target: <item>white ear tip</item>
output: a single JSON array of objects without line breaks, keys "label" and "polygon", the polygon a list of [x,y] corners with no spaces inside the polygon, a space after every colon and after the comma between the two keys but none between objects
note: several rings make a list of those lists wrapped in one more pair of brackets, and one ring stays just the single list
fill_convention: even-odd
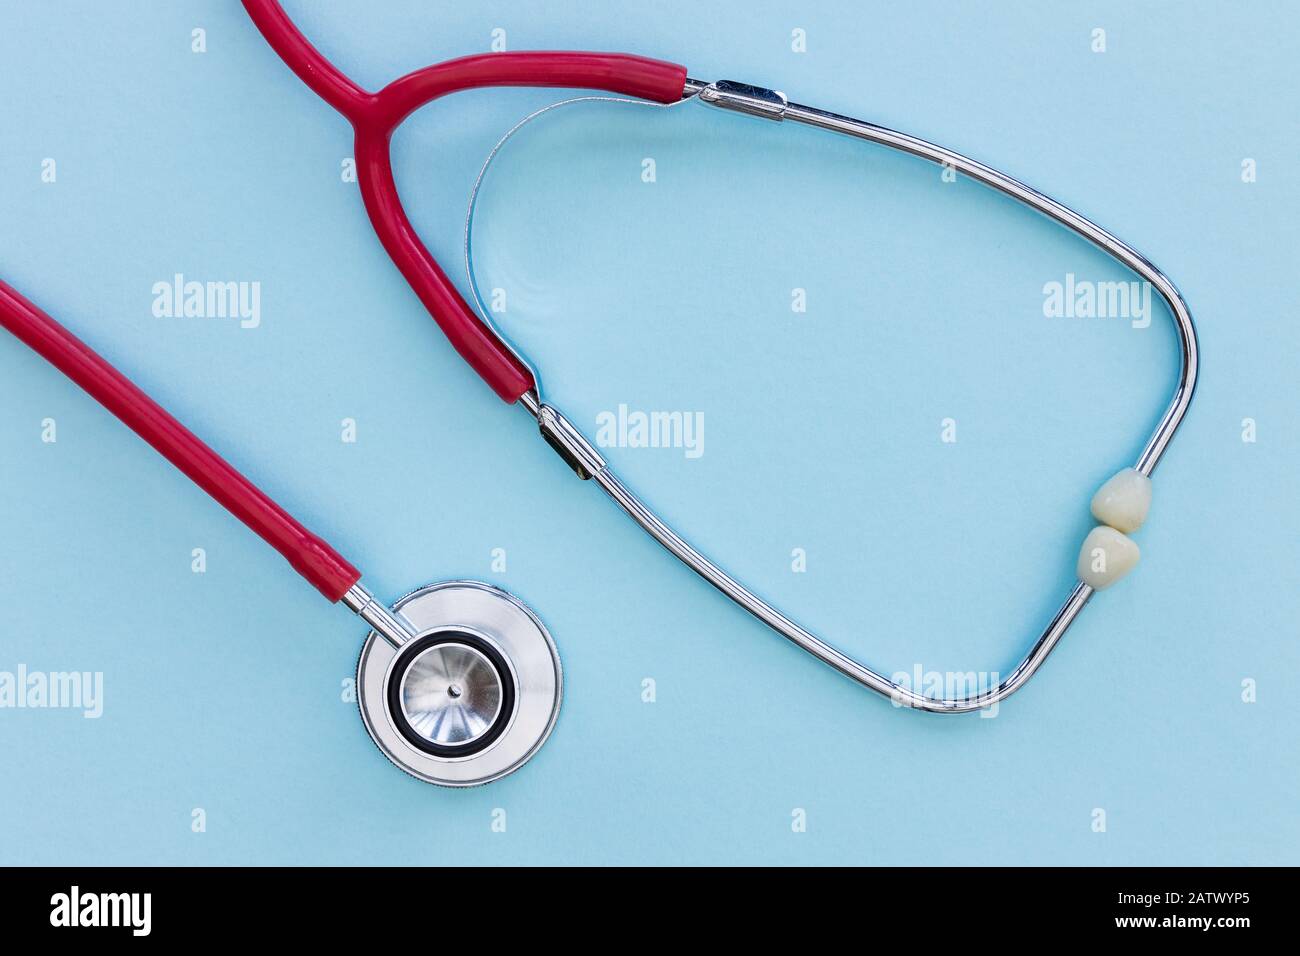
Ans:
[{"label": "white ear tip", "polygon": [[1093,528],[1083,542],[1078,560],[1077,573],[1080,580],[1097,590],[1102,590],[1124,577],[1138,562],[1140,555],[1138,545],[1120,531],[1104,525]]},{"label": "white ear tip", "polygon": [[1103,484],[1091,501],[1091,512],[1097,520],[1122,532],[1129,533],[1135,531],[1144,523],[1150,507],[1152,496],[1151,479],[1132,468],[1126,468],[1113,476]]}]

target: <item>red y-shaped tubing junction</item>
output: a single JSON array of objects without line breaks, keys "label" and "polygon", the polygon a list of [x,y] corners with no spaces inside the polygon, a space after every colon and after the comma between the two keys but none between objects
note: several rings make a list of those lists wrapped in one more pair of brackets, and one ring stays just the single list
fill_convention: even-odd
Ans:
[{"label": "red y-shaped tubing junction", "polygon": [[632,55],[582,52],[507,52],[470,56],[437,64],[404,76],[376,93],[366,92],[336,68],[306,40],[275,0],[242,0],[248,14],[274,50],[310,88],[353,123],[358,179],[369,217],[386,251],[459,353],[505,402],[513,402],[536,385],[530,372],[490,328],[470,308],[416,234],[401,206],[391,168],[390,141],[394,129],[414,110],[446,94],[475,88],[498,86],[562,87],[595,89],[666,103],[681,99],[687,74],[681,65]]}]

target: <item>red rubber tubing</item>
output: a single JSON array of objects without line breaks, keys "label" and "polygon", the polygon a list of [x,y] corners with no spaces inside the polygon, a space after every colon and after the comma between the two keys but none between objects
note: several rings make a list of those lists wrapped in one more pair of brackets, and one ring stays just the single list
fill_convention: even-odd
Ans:
[{"label": "red rubber tubing", "polygon": [[360,572],[318,536],[314,535],[102,357],[5,282],[0,279],[0,324],[76,383],[236,517],[278,551],[310,583],[335,603],[360,579]]},{"label": "red rubber tubing", "polygon": [[505,52],[472,56],[446,61],[403,76],[375,94],[365,91],[330,63],[297,29],[276,0],[242,0],[245,9],[268,43],[303,82],[350,121],[355,129],[358,180],[369,217],[384,248],[457,351],[504,401],[513,403],[536,386],[531,372],[472,310],[420,240],[402,208],[391,169],[390,142],[393,131],[412,111],[444,95],[473,88],[509,86],[588,88],[666,103],[681,99],[688,71],[682,65],[633,55],[583,52]]}]

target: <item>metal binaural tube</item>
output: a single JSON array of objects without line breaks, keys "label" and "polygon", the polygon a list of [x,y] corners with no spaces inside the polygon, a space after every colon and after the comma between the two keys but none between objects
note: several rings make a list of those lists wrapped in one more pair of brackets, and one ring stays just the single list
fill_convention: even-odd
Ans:
[{"label": "metal binaural tube", "polygon": [[[1171,401],[1139,456],[1134,469],[1147,477],[1153,472],[1189,409],[1197,381],[1199,353],[1195,328],[1190,311],[1174,284],[1144,256],[1093,222],[1012,177],[944,147],[870,123],[794,103],[775,91],[729,82],[709,83],[687,78],[682,98],[696,97],[712,106],[779,122],[787,119],[887,146],[952,168],[1008,195],[1074,231],[1121,262],[1155,287],[1172,312],[1180,348],[1180,373]],[[1010,696],[1037,672],[1095,592],[1087,583],[1077,582],[1022,660],[996,688],[964,697],[932,698],[906,688],[853,659],[786,617],[696,550],[624,486],[598,455],[584,460],[580,476],[593,479],[611,499],[662,546],[743,609],[793,643],[856,682],[903,705],[931,712],[960,713],[989,707]],[[520,402],[541,427],[545,437],[571,465],[586,443],[562,415],[529,391]]]},{"label": "metal binaural tube", "polygon": [[1199,368],[1199,349],[1194,322],[1188,306],[1173,282],[1143,255],[1111,233],[1070,208],[1014,178],[962,154],[937,144],[859,119],[788,101],[782,93],[732,81],[704,82],[687,77],[683,95],[715,107],[777,121],[789,120],[882,145],[946,166],[1007,195],[1070,229],[1125,265],[1155,288],[1170,310],[1174,320],[1180,348],[1179,380],[1166,410],[1133,466],[1140,473],[1150,477],[1186,414],[1194,394]]}]

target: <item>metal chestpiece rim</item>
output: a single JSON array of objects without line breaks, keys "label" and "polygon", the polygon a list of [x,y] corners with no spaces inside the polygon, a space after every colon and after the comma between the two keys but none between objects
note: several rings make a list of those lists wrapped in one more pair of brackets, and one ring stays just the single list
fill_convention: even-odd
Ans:
[{"label": "metal chestpiece rim", "polygon": [[555,725],[562,697],[562,670],[556,645],[540,620],[525,604],[506,592],[483,582],[451,581],[424,587],[399,600],[395,607],[420,636],[397,649],[374,631],[368,636],[360,656],[357,675],[358,703],[362,719],[372,739],[389,760],[413,777],[442,786],[463,787],[489,783],[518,769],[540,749]]}]

